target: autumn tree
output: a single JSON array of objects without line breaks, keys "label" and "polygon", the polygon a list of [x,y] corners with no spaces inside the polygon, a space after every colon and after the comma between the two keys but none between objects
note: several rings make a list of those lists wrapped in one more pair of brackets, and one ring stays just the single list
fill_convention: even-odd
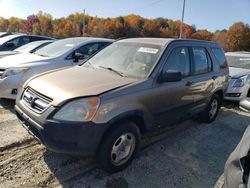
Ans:
[{"label": "autumn tree", "polygon": [[7,31],[7,29],[9,24],[9,20],[2,17],[0,17],[0,31],[2,32]]},{"label": "autumn tree", "polygon": [[[153,19],[146,19],[138,15],[130,14],[131,15],[108,18],[103,18],[95,16],[85,15],[85,31],[84,36],[100,37],[115,38],[148,37],[179,38],[181,21],[163,18],[161,17]],[[57,38],[76,37],[83,36],[83,13],[75,13],[68,16],[54,19],[51,15],[41,11],[36,14],[28,16],[26,20],[14,17],[7,19],[0,17],[0,31],[25,32],[32,34],[45,35]],[[219,30],[213,33],[210,32],[205,29],[198,30],[195,25],[189,25],[183,22],[183,27],[182,38],[191,38],[203,40],[211,40],[217,42],[227,51],[246,50],[250,51],[250,29],[248,25],[241,22],[233,24],[228,30]]]},{"label": "autumn tree", "polygon": [[155,20],[151,20],[147,19],[144,22],[144,24],[141,32],[141,36],[144,37],[159,37],[160,26],[159,26]]},{"label": "autumn tree", "polygon": [[223,30],[225,31],[216,31],[213,36],[212,39],[212,41],[214,41],[220,44],[222,48],[226,51],[227,51],[226,36],[227,38],[227,31]]},{"label": "autumn tree", "polygon": [[33,31],[33,26],[34,24],[39,22],[38,16],[36,15],[32,15],[28,16],[26,21],[25,22],[24,27],[24,31],[28,33],[32,33]]},{"label": "autumn tree", "polygon": [[52,35],[56,38],[63,38],[65,37],[65,33],[64,28],[66,24],[66,22],[67,22],[65,18],[58,18],[60,19],[55,19],[53,22],[53,31]]},{"label": "autumn tree", "polygon": [[86,29],[85,30],[87,35],[90,36],[100,37],[104,37],[104,23],[105,19],[101,18],[93,17],[88,17],[88,22],[86,26]]},{"label": "autumn tree", "polygon": [[39,29],[39,34],[42,35],[52,36],[53,30],[53,19],[51,15],[46,13],[43,13],[41,10],[37,15],[39,22],[37,22]]},{"label": "autumn tree", "polygon": [[82,36],[83,32],[82,34],[83,24],[83,15],[84,17],[83,13],[76,13],[74,14],[70,14],[72,15],[68,16],[67,21],[70,22],[71,26],[72,26],[71,31],[71,35],[74,36],[78,37]]},{"label": "autumn tree", "polygon": [[213,36],[213,34],[205,29],[201,29],[203,30],[199,30],[191,35],[191,38],[195,39],[204,40],[211,41]]},{"label": "autumn tree", "polygon": [[125,26],[124,28],[126,32],[126,37],[137,37],[141,36],[141,32],[143,28],[145,20],[140,16],[139,15],[135,15],[132,14],[130,15],[124,17],[125,24],[124,22]]},{"label": "autumn tree", "polygon": [[14,17],[10,17],[9,20],[9,22],[7,30],[9,32],[23,32],[24,29],[23,26],[25,22],[24,20]]},{"label": "autumn tree", "polygon": [[241,51],[250,50],[250,30],[249,26],[241,22],[237,22],[230,27],[227,33],[226,40],[226,49],[229,51]]}]

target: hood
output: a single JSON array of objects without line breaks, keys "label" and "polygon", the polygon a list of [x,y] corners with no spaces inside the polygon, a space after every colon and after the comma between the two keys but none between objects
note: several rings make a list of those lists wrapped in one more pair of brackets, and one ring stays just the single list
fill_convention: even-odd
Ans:
[{"label": "hood", "polygon": [[248,74],[250,74],[250,70],[249,69],[237,68],[233,67],[229,67],[229,74],[231,78],[239,78]]},{"label": "hood", "polygon": [[26,53],[22,54],[18,54],[5,57],[1,58],[0,61],[0,67],[3,68],[7,68],[14,67],[27,64],[28,63],[40,61],[42,61],[47,60],[52,58],[48,57],[44,57],[29,53]]},{"label": "hood", "polygon": [[2,58],[9,55],[14,55],[20,53],[16,51],[3,51],[1,52],[0,53],[0,58]]},{"label": "hood", "polygon": [[53,99],[53,105],[56,106],[62,102],[68,99],[87,96],[94,96],[126,85],[131,83],[136,82],[136,80],[119,76],[114,73],[104,70],[95,69],[83,67],[76,66],[71,68],[61,70],[50,73],[44,74],[38,77],[34,77],[28,84],[31,88],[44,95]]}]

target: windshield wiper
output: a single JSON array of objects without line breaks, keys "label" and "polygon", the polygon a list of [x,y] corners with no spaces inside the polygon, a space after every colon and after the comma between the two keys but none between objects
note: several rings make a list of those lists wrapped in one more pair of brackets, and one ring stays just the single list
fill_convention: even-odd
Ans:
[{"label": "windshield wiper", "polygon": [[110,67],[98,66],[101,68],[108,70],[117,74],[123,77],[128,77],[125,75],[121,72],[114,69]]}]

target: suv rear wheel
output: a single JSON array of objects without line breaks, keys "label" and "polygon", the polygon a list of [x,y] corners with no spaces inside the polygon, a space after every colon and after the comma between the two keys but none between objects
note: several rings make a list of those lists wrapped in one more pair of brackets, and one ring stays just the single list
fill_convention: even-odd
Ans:
[{"label": "suv rear wheel", "polygon": [[219,110],[221,105],[221,99],[218,94],[214,94],[211,98],[210,101],[207,106],[205,110],[200,114],[199,118],[202,122],[206,123],[210,123],[214,121],[217,116]]},{"label": "suv rear wheel", "polygon": [[138,127],[132,122],[128,121],[124,121],[109,131],[105,137],[102,143],[99,154],[98,155],[98,162],[101,168],[108,172],[112,173],[117,172],[127,167],[131,162],[137,152],[138,152],[140,139],[140,133]]}]

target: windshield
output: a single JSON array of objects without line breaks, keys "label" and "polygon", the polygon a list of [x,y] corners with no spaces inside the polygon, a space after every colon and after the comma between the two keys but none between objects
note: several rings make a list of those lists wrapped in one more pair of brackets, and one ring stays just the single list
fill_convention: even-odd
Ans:
[{"label": "windshield", "polygon": [[41,45],[48,42],[49,41],[35,41],[37,42],[32,42],[22,46],[14,50],[15,51],[23,53],[26,53],[30,52]]},{"label": "windshield", "polygon": [[250,54],[244,54],[240,55],[231,55],[233,56],[226,55],[227,61],[228,61],[228,65],[231,67],[242,68],[246,69],[250,69]]},{"label": "windshield", "polygon": [[142,79],[147,77],[153,67],[160,56],[162,52],[163,47],[159,45],[147,44],[140,43],[122,42],[117,42],[105,48],[83,65],[83,66],[97,68],[118,73],[122,76],[129,77],[137,79]]},{"label": "windshield", "polygon": [[38,50],[33,54],[36,54],[41,56],[50,57],[57,57],[62,55],[68,52],[72,49],[76,47],[76,46],[84,41],[84,39],[72,38],[68,39],[65,39],[56,41],[53,43],[46,46],[45,47]]}]

